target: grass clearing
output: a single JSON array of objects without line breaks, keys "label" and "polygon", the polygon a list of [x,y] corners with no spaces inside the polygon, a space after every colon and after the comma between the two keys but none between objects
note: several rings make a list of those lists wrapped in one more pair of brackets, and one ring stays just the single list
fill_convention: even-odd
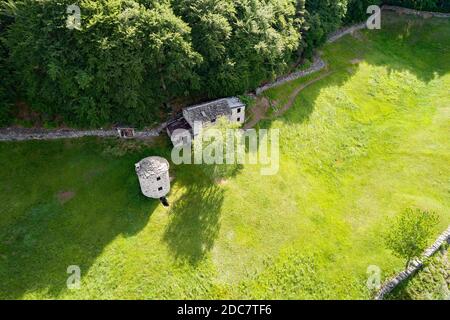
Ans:
[{"label": "grass clearing", "polygon": [[[171,208],[166,209],[141,195],[133,164],[149,154],[169,157],[170,147],[164,139],[151,146],[119,148],[116,140],[85,139],[66,141],[0,143],[0,203],[0,298],[24,299],[43,298],[119,299],[214,298],[361,299],[370,298],[372,293],[366,289],[366,270],[369,265],[379,265],[385,278],[400,270],[405,264],[384,248],[383,237],[387,219],[410,205],[436,211],[441,218],[440,232],[450,224],[450,21],[446,20],[390,16],[385,17],[382,31],[365,31],[358,37],[348,36],[322,49],[332,74],[308,87],[297,97],[292,108],[279,118],[260,122],[260,128],[280,128],[280,173],[270,177],[260,175],[258,166],[245,166],[225,183],[215,184],[195,166],[171,166],[171,173],[175,178],[170,196]],[[268,96],[282,105],[294,89],[309,79],[300,79],[266,92]],[[68,265],[80,265],[82,273],[81,290],[66,289],[67,269]]]}]

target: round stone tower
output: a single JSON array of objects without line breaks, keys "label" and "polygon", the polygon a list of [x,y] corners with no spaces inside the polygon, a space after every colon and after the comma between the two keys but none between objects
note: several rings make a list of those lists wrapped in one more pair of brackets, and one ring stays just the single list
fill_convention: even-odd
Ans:
[{"label": "round stone tower", "polygon": [[167,203],[165,196],[169,193],[170,189],[169,164],[167,160],[161,157],[149,157],[142,160],[135,165],[136,172],[138,176],[142,192],[145,196],[150,198],[159,199],[164,203]]}]

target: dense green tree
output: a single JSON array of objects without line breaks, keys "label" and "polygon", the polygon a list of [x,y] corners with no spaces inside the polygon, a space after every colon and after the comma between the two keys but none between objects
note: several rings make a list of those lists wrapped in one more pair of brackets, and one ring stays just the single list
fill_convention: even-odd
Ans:
[{"label": "dense green tree", "polygon": [[143,4],[130,0],[84,0],[79,3],[81,10],[81,30],[71,30],[66,27],[67,7],[72,1],[26,0],[19,3],[16,21],[9,32],[8,41],[11,52],[11,60],[14,64],[24,89],[26,98],[33,108],[48,116],[61,115],[70,122],[85,125],[97,125],[117,121],[126,121],[143,124],[155,120],[155,116],[162,103],[175,96],[183,95],[198,80],[192,68],[202,59],[191,47],[190,28],[180,19],[175,16],[167,3],[148,3]]},{"label": "dense green tree", "polygon": [[367,12],[367,8],[372,5],[380,5],[382,4],[382,0],[349,0],[348,2],[348,6],[346,15],[344,21],[344,23],[348,24],[362,21],[367,19],[368,16]]},{"label": "dense green tree", "polygon": [[12,118],[12,107],[16,93],[13,71],[8,63],[9,51],[5,41],[6,41],[5,36],[7,28],[14,22],[14,13],[15,7],[13,1],[5,1],[1,3],[0,10],[0,73],[1,77],[0,82],[0,126],[8,125]]},{"label": "dense green tree", "polygon": [[390,228],[386,236],[386,243],[389,249],[396,255],[407,260],[406,267],[413,257],[419,257],[426,248],[438,221],[438,216],[433,212],[429,212],[416,209],[406,209],[397,216],[390,224]]},{"label": "dense green tree", "polygon": [[328,34],[338,29],[342,24],[347,11],[348,0],[306,0],[305,8],[306,10],[306,15],[305,15],[307,27],[307,31],[304,36],[307,49],[305,54],[311,55],[314,48],[325,42]]},{"label": "dense green tree", "polygon": [[295,6],[295,0],[174,0],[173,4],[176,12],[191,26],[192,30],[194,48],[203,56],[203,62],[198,69],[202,82],[201,91],[211,96],[236,94],[257,86],[260,82],[273,76],[285,68],[291,57],[298,47],[301,38],[300,29],[301,20],[296,17]]},{"label": "dense green tree", "polygon": [[[68,123],[95,126],[116,121],[126,121],[138,124],[145,124],[155,120],[163,104],[174,98],[189,94],[219,96],[240,93],[257,86],[261,81],[273,77],[287,66],[300,41],[300,20],[295,17],[295,0],[179,0],[175,1],[129,0],[84,0],[79,3],[81,10],[81,27],[73,30],[66,27],[67,15],[66,10],[71,1],[38,0],[24,0],[19,2],[16,20],[8,34],[8,44],[11,54],[10,60],[16,69],[25,98],[33,108],[49,118],[61,115]],[[172,10],[172,4],[176,10],[176,15]]]}]

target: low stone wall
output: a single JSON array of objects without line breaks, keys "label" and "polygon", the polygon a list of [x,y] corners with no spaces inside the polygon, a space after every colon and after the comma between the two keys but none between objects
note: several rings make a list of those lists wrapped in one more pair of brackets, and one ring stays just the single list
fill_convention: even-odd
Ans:
[{"label": "low stone wall", "polygon": [[[382,11],[392,11],[401,14],[414,15],[419,16],[425,18],[435,17],[440,18],[450,18],[450,13],[445,13],[424,11],[420,11],[412,9],[395,6],[384,5],[381,7]],[[366,29],[367,25],[366,21],[362,22],[362,23],[343,28],[331,34],[328,38],[327,43],[331,43],[336,41],[344,36],[352,33],[359,30]]]},{"label": "low stone wall", "polygon": [[381,300],[403,281],[404,281],[414,274],[423,267],[423,259],[429,258],[436,253],[443,244],[450,241],[450,225],[447,230],[442,233],[437,239],[432,246],[431,246],[423,253],[422,260],[418,259],[413,260],[410,265],[406,270],[402,271],[382,285],[381,289],[379,291],[375,297],[376,300]]},{"label": "low stone wall", "polygon": [[260,87],[256,89],[256,95],[260,95],[263,92],[267,90],[281,85],[287,82],[295,80],[316,72],[326,67],[326,63],[319,57],[314,57],[313,64],[308,69],[300,71],[295,72],[279,78],[273,82],[267,84]]},{"label": "low stone wall", "polygon": [[[277,78],[274,82],[269,83],[255,89],[256,95],[259,95],[267,90],[281,85],[287,82],[295,80],[306,76],[319,71],[323,69],[327,66],[326,62],[319,56],[315,56],[312,65],[307,69],[302,71],[294,72],[290,74]],[[342,37],[346,35],[362,29],[366,28],[366,22],[343,28],[330,35],[327,41],[329,43],[335,42]]]},{"label": "low stone wall", "polygon": [[416,15],[425,18],[435,17],[438,18],[450,18],[450,13],[431,12],[429,11],[420,11],[412,9],[395,6],[383,5],[381,10],[386,10],[393,11],[400,14]]},{"label": "low stone wall", "polygon": [[351,34],[356,31],[361,30],[367,28],[366,22],[364,22],[359,24],[343,28],[331,34],[328,38],[327,43],[331,43],[336,41],[346,35]]},{"label": "low stone wall", "polygon": [[[7,128],[3,129],[0,129],[0,141],[14,141],[37,140],[46,140],[67,139],[80,138],[89,136],[104,137],[118,137],[118,133],[117,130],[74,130],[70,129],[50,130],[38,129],[16,128]],[[139,138],[144,139],[158,136],[161,131],[158,127],[157,129],[142,131],[135,131],[135,138]]]}]

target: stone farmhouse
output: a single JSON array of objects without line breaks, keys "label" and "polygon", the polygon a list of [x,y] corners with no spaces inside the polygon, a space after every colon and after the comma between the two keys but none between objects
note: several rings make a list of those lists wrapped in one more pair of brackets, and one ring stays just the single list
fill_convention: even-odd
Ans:
[{"label": "stone farmhouse", "polygon": [[184,108],[183,111],[172,120],[168,122],[166,130],[174,146],[179,146],[185,144],[187,141],[185,133],[187,129],[190,133],[192,139],[198,134],[198,127],[193,124],[196,123],[201,123],[203,127],[214,125],[220,117],[226,117],[232,122],[243,124],[245,120],[245,105],[241,100],[236,97],[230,97],[216,100]]}]

